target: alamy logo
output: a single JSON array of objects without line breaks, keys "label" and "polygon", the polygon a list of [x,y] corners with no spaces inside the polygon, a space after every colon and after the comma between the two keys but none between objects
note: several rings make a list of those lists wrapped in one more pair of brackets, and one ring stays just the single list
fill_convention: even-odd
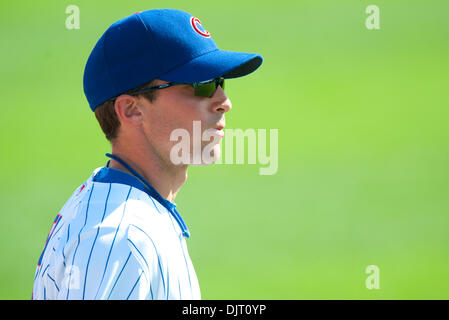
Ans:
[{"label": "alamy logo", "polygon": [[376,265],[370,265],[366,267],[365,272],[365,273],[370,275],[366,278],[365,283],[366,288],[370,290],[375,289],[380,289],[380,270],[378,266]]},{"label": "alamy logo", "polygon": [[365,25],[368,30],[379,30],[380,28],[380,10],[378,6],[376,5],[370,5],[366,7],[365,12],[365,13],[370,15],[365,19]]},{"label": "alamy logo", "polygon": [[66,17],[65,25],[68,30],[80,29],[80,10],[78,6],[76,5],[70,5],[66,7],[66,14],[68,14],[67,19]]},{"label": "alamy logo", "polygon": [[[172,131],[170,137],[170,141],[178,142],[172,146],[170,153],[170,159],[173,164],[203,165],[214,164],[260,164],[266,166],[259,168],[259,175],[274,175],[278,169],[278,129],[269,129],[269,149],[267,146],[267,129],[226,129],[222,130],[210,129],[202,131],[201,126],[201,121],[193,121],[193,127],[191,132],[183,128],[179,128]],[[225,146],[223,150],[220,143],[223,138]],[[224,161],[223,158],[223,152],[224,150]],[[247,156],[245,163],[245,155]]]}]

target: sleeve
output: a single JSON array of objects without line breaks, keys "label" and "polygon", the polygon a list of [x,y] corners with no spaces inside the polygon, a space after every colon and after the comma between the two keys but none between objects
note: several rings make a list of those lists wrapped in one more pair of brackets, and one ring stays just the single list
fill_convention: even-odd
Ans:
[{"label": "sleeve", "polygon": [[148,285],[146,299],[155,300],[163,300],[168,299],[168,281],[166,281],[167,275],[163,260],[158,252],[156,244],[150,235],[140,228],[131,224],[128,231],[128,244],[133,257],[140,268],[145,274]]},{"label": "sleeve", "polygon": [[108,269],[105,275],[103,283],[99,288],[94,298],[102,300],[142,300],[150,298],[150,283],[147,274],[131,251],[130,251],[126,257],[124,255],[122,260],[111,264],[112,267]]},{"label": "sleeve", "polygon": [[137,226],[129,225],[127,236],[121,240],[121,245],[117,247],[117,252],[112,252],[109,265],[105,272],[103,279],[94,296],[90,295],[92,299],[121,300],[156,300],[166,299],[167,295],[163,270],[159,255],[156,247],[151,237]]}]

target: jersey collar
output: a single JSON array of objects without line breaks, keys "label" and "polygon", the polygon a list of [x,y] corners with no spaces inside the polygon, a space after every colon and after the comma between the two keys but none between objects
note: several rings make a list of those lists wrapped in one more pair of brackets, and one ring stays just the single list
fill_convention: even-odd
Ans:
[{"label": "jersey collar", "polygon": [[[176,204],[175,204],[164,198],[163,198],[149,182],[141,176],[139,177],[123,171],[109,167],[110,159],[104,168],[103,166],[95,175],[92,180],[95,182],[114,183],[118,183],[128,185],[136,188],[146,193],[157,201],[170,212],[177,222],[181,229],[184,237],[190,238],[190,233],[184,221],[176,208]],[[121,159],[115,155],[107,154],[105,155],[118,161],[122,164],[126,164],[125,167],[132,172],[136,170],[133,169]]]}]

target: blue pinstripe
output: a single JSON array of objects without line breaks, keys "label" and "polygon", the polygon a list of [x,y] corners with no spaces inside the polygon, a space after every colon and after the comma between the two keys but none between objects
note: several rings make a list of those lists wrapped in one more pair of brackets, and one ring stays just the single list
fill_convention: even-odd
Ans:
[{"label": "blue pinstripe", "polygon": [[[192,295],[193,297],[193,289],[192,289],[190,273],[186,257],[181,242],[179,242],[186,266],[186,268],[188,276],[190,289]],[[173,227],[174,232],[176,233],[176,229],[173,222],[171,215],[169,215],[170,220]],[[181,293],[180,291],[180,295],[181,297]],[[179,282],[179,279],[178,280]]]},{"label": "blue pinstripe", "polygon": [[142,254],[138,249],[134,243],[129,239],[127,240],[130,242],[140,255],[144,261],[147,266],[148,269],[150,269],[148,264],[145,258]]},{"label": "blue pinstripe", "polygon": [[35,274],[34,281],[35,281],[38,276],[39,276],[40,272],[42,269],[42,265],[37,267],[39,268],[37,269]]},{"label": "blue pinstripe", "polygon": [[[130,239],[128,239],[128,240],[137,251],[144,261],[147,266],[147,269],[150,270],[148,263],[143,255],[140,251]],[[149,281],[150,283],[150,289],[152,300],[153,298],[153,293],[151,285],[151,281]]]},{"label": "blue pinstripe", "polygon": [[126,198],[122,215],[120,222],[118,226],[112,242],[111,247],[109,251],[105,266],[102,278],[96,294],[95,296],[96,298],[98,294],[104,279],[109,261],[112,250],[114,246],[115,240],[118,232],[120,228],[121,223],[125,214],[127,201],[133,187],[131,185],[130,188]]},{"label": "blue pinstripe", "polygon": [[55,280],[48,274],[47,273],[48,278],[50,278],[53,282],[58,292],[59,292],[59,288],[58,285],[57,285]]},{"label": "blue pinstripe", "polygon": [[142,270],[136,282],[131,290],[131,291],[128,295],[126,299],[127,301],[134,290],[136,286],[140,279],[143,272]]},{"label": "blue pinstripe", "polygon": [[[90,261],[95,244],[100,230],[100,226],[99,228],[98,226],[95,238],[90,251],[86,267],[84,284],[83,288],[83,292],[82,299],[84,300],[85,295],[85,291],[86,287],[87,279],[88,272]],[[110,183],[109,182],[109,187],[105,203],[105,206],[101,222],[103,222],[106,212],[108,202],[112,184]]]},{"label": "blue pinstripe", "polygon": [[131,255],[131,253],[130,253],[127,258],[118,276],[117,277],[116,281],[114,283],[113,287],[112,287],[108,296],[107,300],[109,300],[110,297],[120,277],[128,262]]},{"label": "blue pinstripe", "polygon": [[45,274],[46,269],[47,270],[50,265],[51,264],[48,264],[43,271],[41,276],[42,278]]},{"label": "blue pinstripe", "polygon": [[156,210],[160,213],[161,213],[152,196],[149,196],[149,197],[153,203],[154,206]]},{"label": "blue pinstripe", "polygon": [[[83,227],[81,228],[79,233],[78,235],[78,239],[77,246],[76,246],[72,260],[72,267],[74,262],[79,245],[80,241],[80,236],[83,230],[87,223],[87,220],[90,202],[91,198],[94,188],[95,185],[93,183],[92,187],[88,200],[87,204],[85,220]],[[66,300],[68,300],[70,292],[70,285],[67,289],[67,293]],[[71,283],[71,279],[72,271],[70,270],[69,278],[68,283],[69,284]]]},{"label": "blue pinstripe", "polygon": [[167,285],[166,296],[167,301],[169,297],[169,289],[170,291],[169,283],[169,279],[168,264],[166,270],[167,276]]},{"label": "blue pinstripe", "polygon": [[[64,253],[65,245],[62,250],[62,254],[64,259],[63,260],[63,264],[65,268],[66,266],[66,257]],[[69,223],[67,230],[67,235],[66,244],[67,244],[69,240],[70,230],[70,225]]]},{"label": "blue pinstripe", "polygon": [[[160,273],[161,275],[164,288],[164,290],[166,290],[166,294],[168,298],[168,289],[167,291],[166,289],[164,277],[164,275],[161,264],[161,260],[159,254],[155,245],[151,237],[143,230],[137,226],[132,224],[129,225],[132,226],[140,230],[144,235],[150,239],[151,243],[152,243],[158,257],[158,262]],[[141,255],[143,258],[143,255],[138,251]],[[168,278],[167,276],[167,280],[168,282]]]},{"label": "blue pinstripe", "polygon": [[64,225],[64,223],[62,223],[60,227],[57,229],[59,230],[57,230],[53,233],[52,238],[61,230]]}]

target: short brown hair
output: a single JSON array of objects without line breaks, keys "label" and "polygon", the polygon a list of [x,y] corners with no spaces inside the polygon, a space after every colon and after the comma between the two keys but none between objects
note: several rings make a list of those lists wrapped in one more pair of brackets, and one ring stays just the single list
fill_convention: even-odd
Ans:
[{"label": "short brown hair", "polygon": [[[115,111],[115,102],[116,98],[111,98],[97,107],[94,112],[97,119],[99,123],[101,128],[105,135],[107,140],[111,142],[117,138],[118,133],[120,126],[120,122]],[[136,95],[137,96],[142,96],[152,103],[156,98],[156,90]],[[150,87],[154,84],[154,80],[135,88],[123,93],[124,94],[131,94],[136,91],[145,88]]]}]

